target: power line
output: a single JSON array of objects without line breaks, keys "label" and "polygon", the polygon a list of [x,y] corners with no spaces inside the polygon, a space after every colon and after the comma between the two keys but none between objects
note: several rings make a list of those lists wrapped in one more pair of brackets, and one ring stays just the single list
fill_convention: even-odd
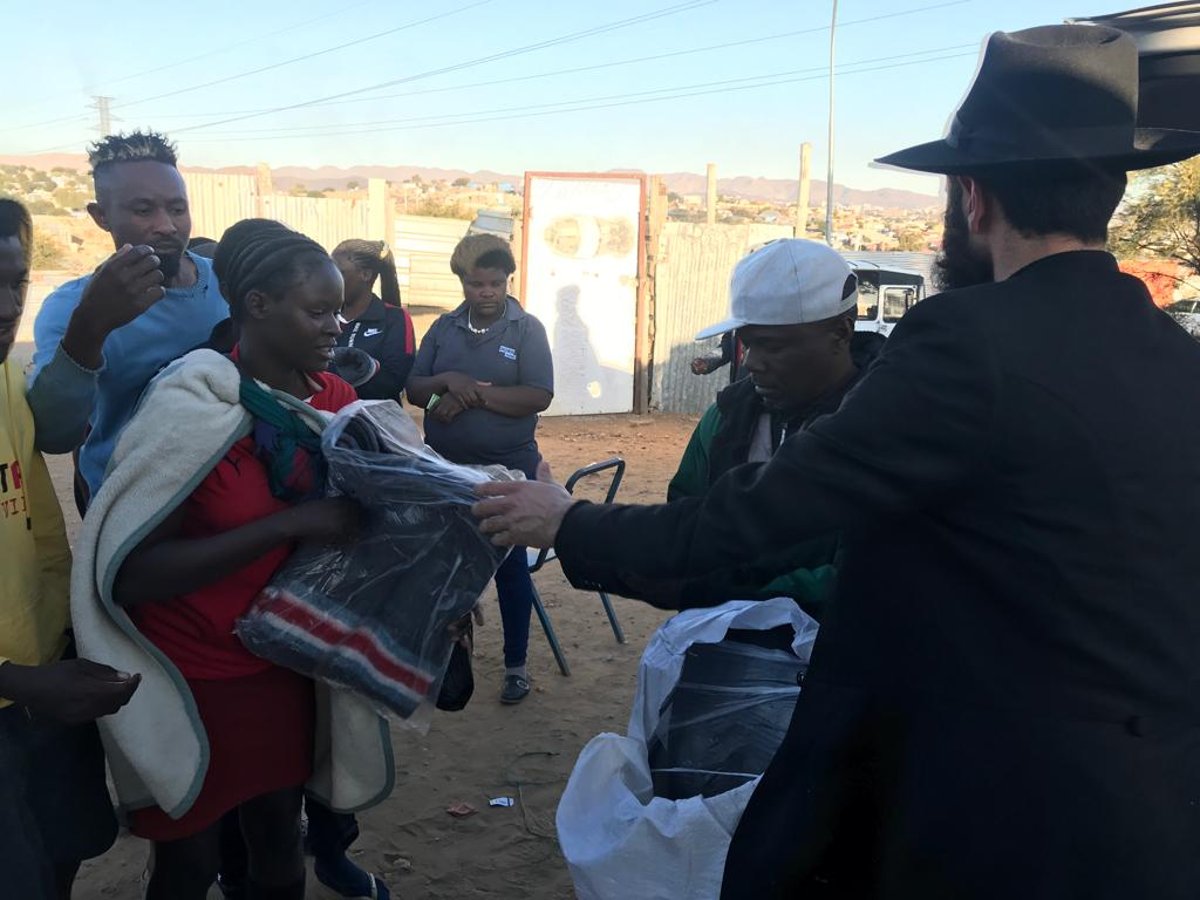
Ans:
[{"label": "power line", "polygon": [[269,109],[262,112],[231,117],[174,130],[174,135],[232,123],[271,114],[303,108],[426,78],[509,58],[553,46],[569,43],[599,34],[606,33],[639,24],[674,15],[718,2],[718,0],[693,0],[649,13],[628,18],[490,55],[353,90]]},{"label": "power line", "polygon": [[357,8],[368,5],[377,5],[376,0],[360,0],[360,2],[351,3],[316,17],[299,22],[274,31],[256,35],[223,47],[163,66],[158,66],[122,77],[106,84],[110,86],[142,78],[148,75],[156,74],[226,53],[234,49],[253,44],[258,44],[264,39],[274,37],[294,31],[333,17],[342,15]]},{"label": "power line", "polygon": [[[829,76],[824,66],[821,74],[783,78],[751,84],[738,84],[730,86],[733,82],[748,80],[740,79],[709,83],[719,86],[708,88],[702,85],[686,86],[669,90],[677,92],[655,97],[647,97],[645,92],[623,95],[614,95],[613,101],[537,111],[538,107],[525,107],[513,114],[496,115],[494,110],[478,118],[393,126],[338,133],[350,136],[452,126],[472,125],[498,121],[504,121],[659,102],[813,81],[826,80]],[[977,57],[977,50],[969,52],[943,55],[880,66],[873,66],[841,71],[839,75],[856,75],[960,58]],[[223,137],[201,138],[192,143],[217,143],[259,141],[267,139],[261,136],[243,137],[233,133]],[[284,140],[315,137],[309,133],[279,137],[275,140]],[[569,103],[586,103],[581,100],[559,103],[552,106],[563,106]],[[774,77],[758,75],[758,79]]]},{"label": "power line", "polygon": [[[170,63],[145,69],[102,83],[103,87],[107,88],[151,75],[158,75],[164,72],[224,54],[244,46],[260,43],[262,40],[298,30],[332,17],[344,14],[359,7],[374,3],[374,0],[360,0],[313,18],[289,25],[283,28],[249,37],[244,40],[221,46],[215,49]],[[86,120],[87,116],[69,116],[25,125],[9,126],[9,130],[21,130],[69,122]],[[73,96],[73,94],[58,94],[36,101],[36,105],[44,105],[59,97]]]},{"label": "power line", "polygon": [[[360,102],[454,91],[489,85],[517,82],[609,68],[755,44],[829,30],[827,26],[801,29],[774,35],[770,35],[567,69],[395,94],[348,99],[357,95],[458,70],[611,31],[707,5],[718,1],[688,2],[646,14],[573,33],[489,56],[334,95],[279,107],[238,112],[218,121],[205,122],[172,131],[178,133],[204,129],[295,109]],[[943,2],[842,22],[841,27],[887,20],[970,3],[975,0],[947,0]],[[48,152],[73,147],[74,143],[36,152]],[[478,121],[496,121],[494,117]],[[875,59],[892,59],[897,57],[883,57]]]},{"label": "power line", "polygon": [[[339,101],[335,103],[319,103],[312,106],[337,105],[344,103],[361,103],[387,99],[393,99],[493,85],[520,82],[567,74],[574,74],[623,66],[751,45],[828,31],[830,26],[825,25],[786,32],[621,60],[502,79],[495,79],[467,84]],[[949,0],[940,3],[853,20],[844,21],[839,25],[840,29],[854,25],[871,23],[974,2],[976,0]]]},{"label": "power line", "polygon": [[[451,92],[489,86],[515,83],[613,68],[775,41],[829,30],[828,24],[818,27],[808,28],[745,39],[595,64],[517,76],[405,92],[314,103],[309,107],[338,106]],[[853,20],[847,20],[839,24],[840,29],[855,25],[864,24],[970,3],[975,0],[950,0],[944,2]],[[156,115],[155,119],[211,117],[234,115],[249,115],[271,112],[270,107],[251,110],[228,110],[221,112]]]},{"label": "power line", "polygon": [[[316,137],[373,133],[384,126],[448,120],[445,124],[454,124],[453,120],[464,118],[471,119],[485,113],[480,111],[463,113],[447,113],[388,120],[375,120],[363,122],[347,122],[316,126],[301,126],[222,133],[214,136],[229,137],[248,137],[252,136],[275,137],[309,136]],[[528,104],[487,110],[486,114],[514,113],[634,97],[646,97],[656,94],[774,79],[797,75],[828,72],[827,65],[665,88],[533,105]],[[855,67],[940,54],[936,59],[950,58],[944,55],[967,49],[973,49],[977,46],[972,43],[917,51],[844,64],[847,71]],[[933,59],[923,59],[914,62],[929,62]]]},{"label": "power line", "polygon": [[339,51],[455,15],[493,2],[493,0],[477,0],[464,6],[333,46],[243,72],[202,83],[131,101],[117,104],[119,109],[169,98],[238,80]]},{"label": "power line", "polygon": [[[396,85],[468,68],[579,40],[596,35],[610,32],[714,4],[720,0],[689,0],[689,1],[648,13],[612,22],[490,55],[353,90],[297,103],[230,117],[171,130],[173,135],[246,120],[262,116],[316,105]],[[74,147],[73,143],[38,150],[33,153],[47,153]]]}]

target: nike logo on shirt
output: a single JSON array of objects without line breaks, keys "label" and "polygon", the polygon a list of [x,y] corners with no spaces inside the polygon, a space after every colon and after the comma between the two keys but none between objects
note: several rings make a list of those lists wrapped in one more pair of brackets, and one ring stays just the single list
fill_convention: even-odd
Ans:
[{"label": "nike logo on shirt", "polygon": [[383,330],[379,328],[369,328],[364,332],[362,336],[366,338],[372,337],[383,333]]}]

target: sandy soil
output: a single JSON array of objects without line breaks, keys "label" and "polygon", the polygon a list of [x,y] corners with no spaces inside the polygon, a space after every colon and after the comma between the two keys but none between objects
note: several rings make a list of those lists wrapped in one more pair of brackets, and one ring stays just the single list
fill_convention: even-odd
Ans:
[{"label": "sandy soil", "polygon": [[[599,731],[624,731],[641,651],[664,615],[644,604],[616,599],[617,611],[629,642],[616,644],[597,596],[572,590],[554,563],[534,577],[573,670],[570,677],[561,677],[535,617],[528,660],[535,691],[520,707],[504,707],[496,701],[503,672],[498,611],[492,594],[486,606],[489,621],[477,634],[476,695],[463,713],[439,713],[425,736],[394,727],[398,785],[390,800],[361,816],[363,835],[352,852],[362,865],[384,877],[396,897],[410,900],[572,898],[571,882],[556,841],[554,822],[556,804],[581,747]],[[618,499],[651,503],[662,498],[695,421],[680,416],[544,419],[540,436],[543,453],[561,479],[582,465],[618,454],[630,464]],[[75,900],[139,900],[147,844],[125,834],[109,854],[86,865],[76,886]],[[73,534],[78,523],[69,491],[70,459],[58,456],[50,463]],[[466,819],[452,818],[445,809],[462,801],[479,811]],[[488,799],[505,796],[518,800],[513,808],[489,808]],[[330,896],[310,878],[309,898]]]}]

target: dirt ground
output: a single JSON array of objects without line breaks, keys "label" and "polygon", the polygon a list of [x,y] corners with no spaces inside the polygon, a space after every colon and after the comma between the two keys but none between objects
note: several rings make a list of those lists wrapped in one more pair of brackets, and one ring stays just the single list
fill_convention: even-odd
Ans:
[{"label": "dirt ground", "polygon": [[[624,731],[642,648],[665,615],[639,602],[614,600],[628,642],[616,644],[597,595],[573,591],[553,563],[534,577],[570,663],[571,677],[561,676],[535,616],[528,660],[535,691],[520,707],[504,707],[497,701],[503,670],[498,612],[493,594],[486,600],[487,624],[477,631],[476,694],[461,713],[439,713],[424,737],[393,726],[397,773],[396,791],[388,801],[360,816],[363,834],[353,851],[360,864],[384,877],[395,897],[410,900],[572,898],[571,881],[555,837],[554,810],[582,745],[600,731]],[[676,416],[543,419],[539,439],[544,455],[562,480],[577,467],[616,455],[624,456],[629,466],[618,499],[630,502],[660,501],[695,421]],[[85,865],[76,887],[75,900],[140,900],[147,847],[143,841],[124,834],[110,854]],[[69,489],[69,457],[49,460],[72,535],[78,523]],[[445,809],[462,801],[479,811],[464,820],[451,817]],[[513,808],[489,808],[489,798],[514,797]],[[331,897],[310,878],[309,898]]]}]

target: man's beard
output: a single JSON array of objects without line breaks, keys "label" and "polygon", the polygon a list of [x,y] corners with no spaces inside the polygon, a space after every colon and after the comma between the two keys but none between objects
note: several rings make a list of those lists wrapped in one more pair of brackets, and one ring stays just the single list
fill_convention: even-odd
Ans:
[{"label": "man's beard", "polygon": [[971,246],[969,227],[962,205],[962,189],[958,180],[952,178],[949,183],[941,252],[935,261],[933,280],[939,292],[969,287],[994,282],[994,271],[992,261]]},{"label": "man's beard", "polygon": [[182,252],[175,252],[169,253],[155,252],[159,259],[159,267],[164,277],[164,280],[168,282],[177,277],[180,271],[182,263]]}]

